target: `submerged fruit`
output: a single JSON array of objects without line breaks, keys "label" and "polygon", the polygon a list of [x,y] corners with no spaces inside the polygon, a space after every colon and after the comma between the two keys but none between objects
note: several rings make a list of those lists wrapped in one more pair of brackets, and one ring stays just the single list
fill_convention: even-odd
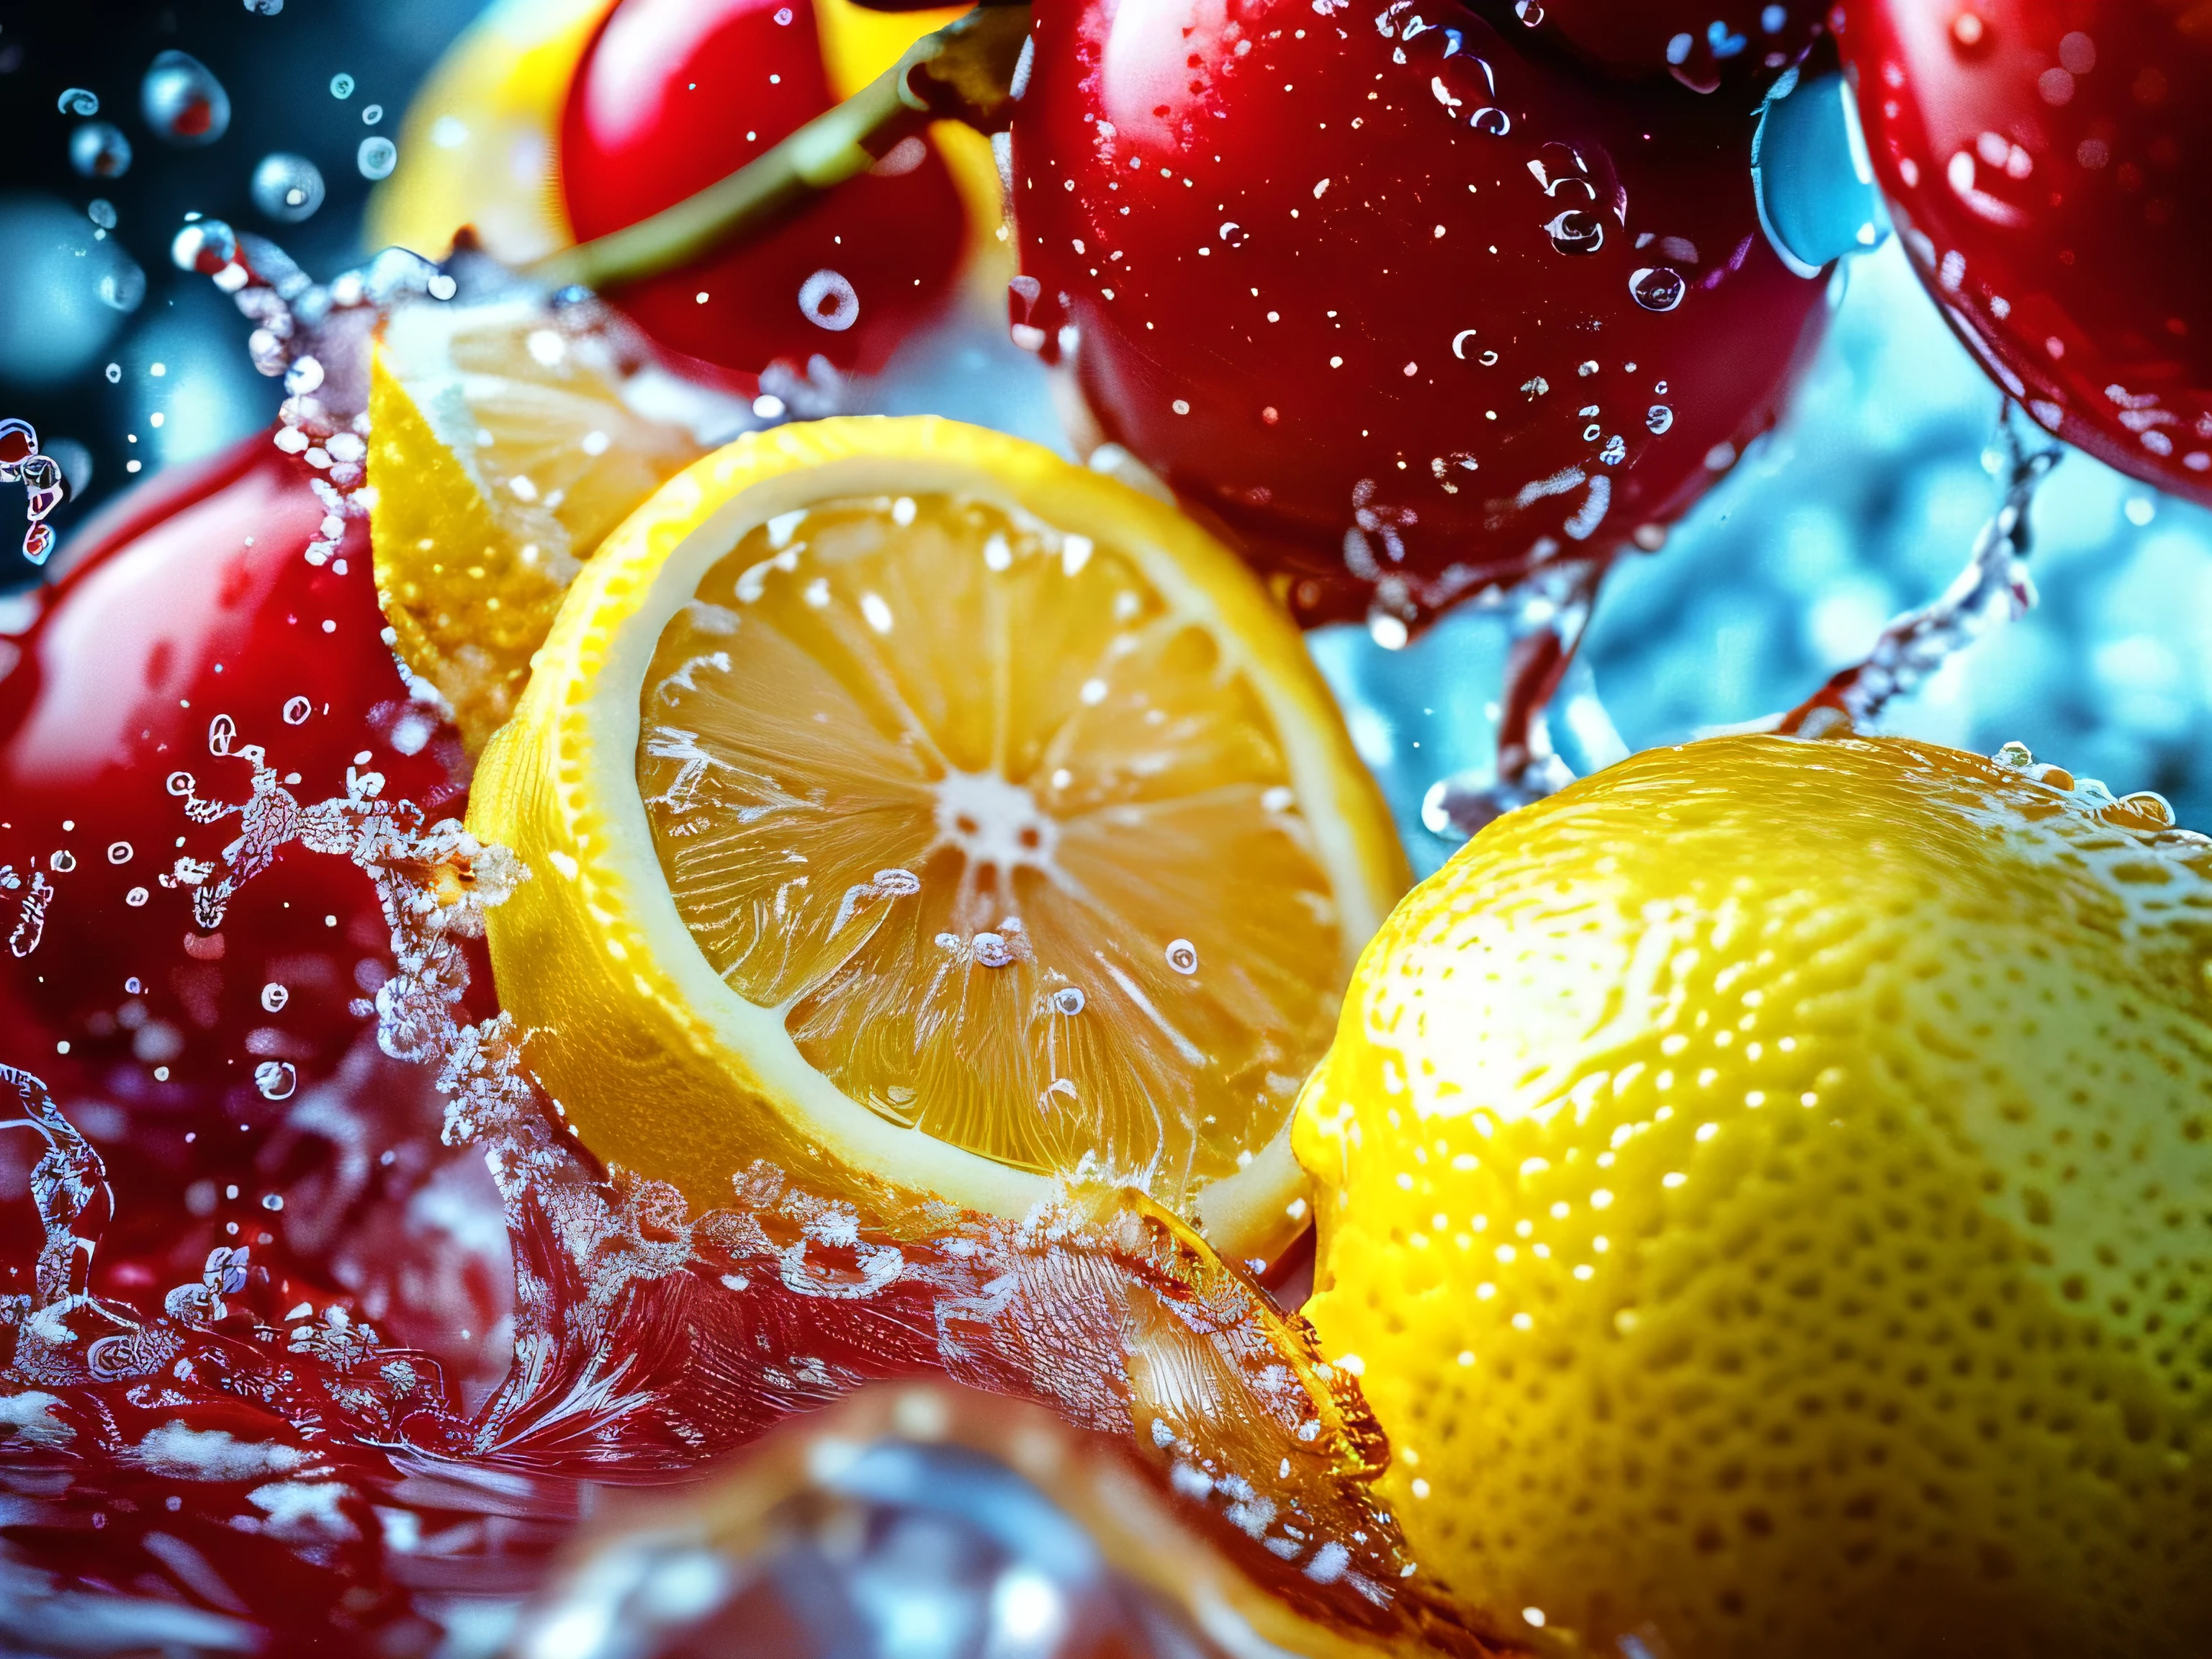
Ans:
[{"label": "submerged fruit", "polygon": [[1362,961],[1336,1044],[1301,1099],[1295,1143],[1322,1190],[1315,1322],[1339,1362],[1355,1369],[1398,1457],[1384,1486],[1415,1553],[1459,1593],[1599,1650],[1723,1656],[2193,1655],[2212,1627],[2212,1393],[2203,1336],[2212,1303],[2211,842],[2175,830],[2156,796],[2121,801],[2012,750],[1996,762],[1910,742],[1741,737],[1645,753],[1496,823],[1402,906]]},{"label": "submerged fruit", "polygon": [[822,422],[744,439],[673,480],[620,529],[571,590],[515,718],[488,750],[472,797],[471,829],[517,851],[538,875],[495,915],[489,939],[502,1001],[531,1031],[530,1063],[593,1152],[711,1203],[757,1158],[1019,1217],[1068,1175],[1142,1185],[1235,1256],[1271,1255],[1304,1219],[1286,1127],[1296,1088],[1324,1046],[1352,959],[1404,881],[1390,823],[1292,629],[1229,555],[1163,505],[1017,441],[938,420]]}]

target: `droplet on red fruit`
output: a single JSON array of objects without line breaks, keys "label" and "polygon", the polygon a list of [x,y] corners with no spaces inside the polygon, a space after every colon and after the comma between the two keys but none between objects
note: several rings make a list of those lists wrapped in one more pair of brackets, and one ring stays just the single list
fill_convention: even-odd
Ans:
[{"label": "droplet on red fruit", "polygon": [[1655,435],[1664,434],[1674,423],[1673,411],[1665,404],[1654,404],[1648,410],[1645,420],[1646,428]]},{"label": "droplet on red fruit", "polygon": [[1637,304],[1647,310],[1657,313],[1671,312],[1680,305],[1688,287],[1680,273],[1670,267],[1642,267],[1632,273],[1630,279],[1630,291]]},{"label": "droplet on red fruit", "polygon": [[1561,211],[1544,226],[1556,251],[1569,255],[1583,255],[1597,252],[1604,243],[1604,225],[1595,214],[1584,210],[1576,209]]},{"label": "droplet on red fruit", "polygon": [[849,330],[859,321],[860,307],[858,295],[851,283],[836,270],[825,269],[814,271],[799,288],[799,302],[802,313],[817,325],[836,333]]}]

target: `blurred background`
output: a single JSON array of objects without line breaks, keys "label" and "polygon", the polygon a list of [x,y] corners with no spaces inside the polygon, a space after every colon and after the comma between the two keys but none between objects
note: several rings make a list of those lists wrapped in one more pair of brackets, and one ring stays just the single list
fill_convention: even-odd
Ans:
[{"label": "blurred background", "polygon": [[[79,490],[56,520],[63,532],[118,490],[270,422],[281,392],[247,363],[243,319],[210,283],[172,267],[167,248],[187,212],[200,212],[271,237],[322,278],[358,261],[376,138],[396,140],[410,93],[441,50],[481,9],[476,0],[104,0],[96,7],[0,0],[0,413],[30,419]],[[1854,260],[1834,280],[1835,325],[1787,420],[1707,497],[1658,554],[1625,560],[1604,589],[1573,690],[1596,697],[1632,748],[1669,741],[1786,708],[1866,651],[1886,617],[1936,597],[1956,573],[1999,493],[1988,464],[1999,397],[1947,331],[1893,246]],[[2154,787],[2172,799],[2185,825],[2212,829],[2212,517],[2071,454],[2044,486],[2033,511],[2039,608],[1953,663],[1890,714],[1890,729],[1990,752],[2010,738],[2123,793]],[[1419,826],[1422,793],[1441,775],[1488,764],[1505,633],[1500,618],[1451,618],[1408,650],[1384,653],[1354,629],[1316,635],[1315,651],[1344,699],[1356,741],[1391,793],[1419,866],[1432,867],[1449,849]],[[920,340],[857,400],[883,411],[939,410],[1064,446],[1035,359],[1010,348],[994,309],[976,304]],[[142,109],[142,84],[160,54],[196,58],[228,93],[228,129],[206,143],[170,143]],[[14,554],[20,497],[0,496],[0,596],[39,580]],[[1578,767],[1604,757],[1602,721],[1555,721],[1563,753]],[[73,88],[98,100],[96,113],[60,106]]]}]

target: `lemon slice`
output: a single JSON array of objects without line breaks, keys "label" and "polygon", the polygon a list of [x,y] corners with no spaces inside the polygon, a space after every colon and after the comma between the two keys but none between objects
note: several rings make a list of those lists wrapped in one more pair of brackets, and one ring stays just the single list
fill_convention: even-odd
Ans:
[{"label": "lemon slice", "polygon": [[[528,297],[467,306],[417,304],[396,312],[373,356],[368,481],[375,489],[370,522],[380,594],[404,659],[445,695],[471,750],[507,718],[569,581],[606,533],[661,483],[706,450],[691,425],[639,412],[636,403],[672,403],[670,376],[634,360],[618,324],[595,304],[550,308]],[[702,393],[690,393],[687,412],[702,420],[717,416]]]},{"label": "lemon slice", "polygon": [[471,830],[515,849],[539,877],[495,915],[489,940],[502,1003],[529,1031],[530,1061],[586,1146],[605,1158],[715,1203],[757,1158],[864,1192],[872,1183],[1001,1215],[1027,1215],[1065,1175],[1140,1185],[1233,1255],[1268,1256],[1305,1218],[1286,1123],[1304,1073],[1325,1050],[1355,957],[1407,881],[1390,821],[1292,627],[1235,558],[1171,509],[1017,440],[938,419],[857,419],[810,422],[743,439],[673,479],[613,536],[570,590],[514,718],[488,748],[472,792]]}]

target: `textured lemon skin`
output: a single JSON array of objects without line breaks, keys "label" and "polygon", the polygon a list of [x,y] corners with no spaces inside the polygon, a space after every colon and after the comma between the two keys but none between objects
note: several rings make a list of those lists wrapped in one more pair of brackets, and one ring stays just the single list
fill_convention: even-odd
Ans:
[{"label": "textured lemon skin", "polygon": [[[664,621],[695,592],[699,576],[749,530],[779,514],[842,495],[948,489],[975,494],[1090,536],[1129,557],[1181,612],[1207,623],[1273,716],[1323,863],[1334,877],[1346,968],[1407,884],[1391,821],[1294,629],[1236,557],[1169,507],[1024,441],[937,417],[856,417],[794,424],[743,438],[675,477],[608,538],[568,590],[514,714],[487,746],[472,785],[467,827],[520,855],[534,876],[490,915],[488,940],[501,1002],[526,1031],[528,1062],[586,1146],[605,1160],[677,1185],[696,1204],[726,1202],[732,1178],[762,1158],[854,1192],[940,1199],[964,1208],[1020,1218],[1051,1196],[1052,1183],[886,1121],[845,1097],[801,1059],[775,1012],[747,1005],[714,974],[678,913],[652,842],[635,774],[641,686]],[[1243,1170],[1199,1193],[1196,1211],[1213,1246],[1233,1257],[1272,1256],[1296,1230],[1304,1178],[1290,1154],[1287,1128]]]},{"label": "textured lemon skin", "polygon": [[1404,902],[1362,959],[1332,1052],[1301,1097],[1293,1145],[1318,1185],[1319,1292],[1308,1310],[1328,1350],[1354,1368],[1397,1454],[1386,1490],[1425,1568],[1562,1650],[1720,1656],[2198,1655],[2212,1651],[2212,1041],[2204,965],[2212,935],[2212,847],[1972,756],[1905,742],[1739,737],[1643,755],[1493,824]]}]

